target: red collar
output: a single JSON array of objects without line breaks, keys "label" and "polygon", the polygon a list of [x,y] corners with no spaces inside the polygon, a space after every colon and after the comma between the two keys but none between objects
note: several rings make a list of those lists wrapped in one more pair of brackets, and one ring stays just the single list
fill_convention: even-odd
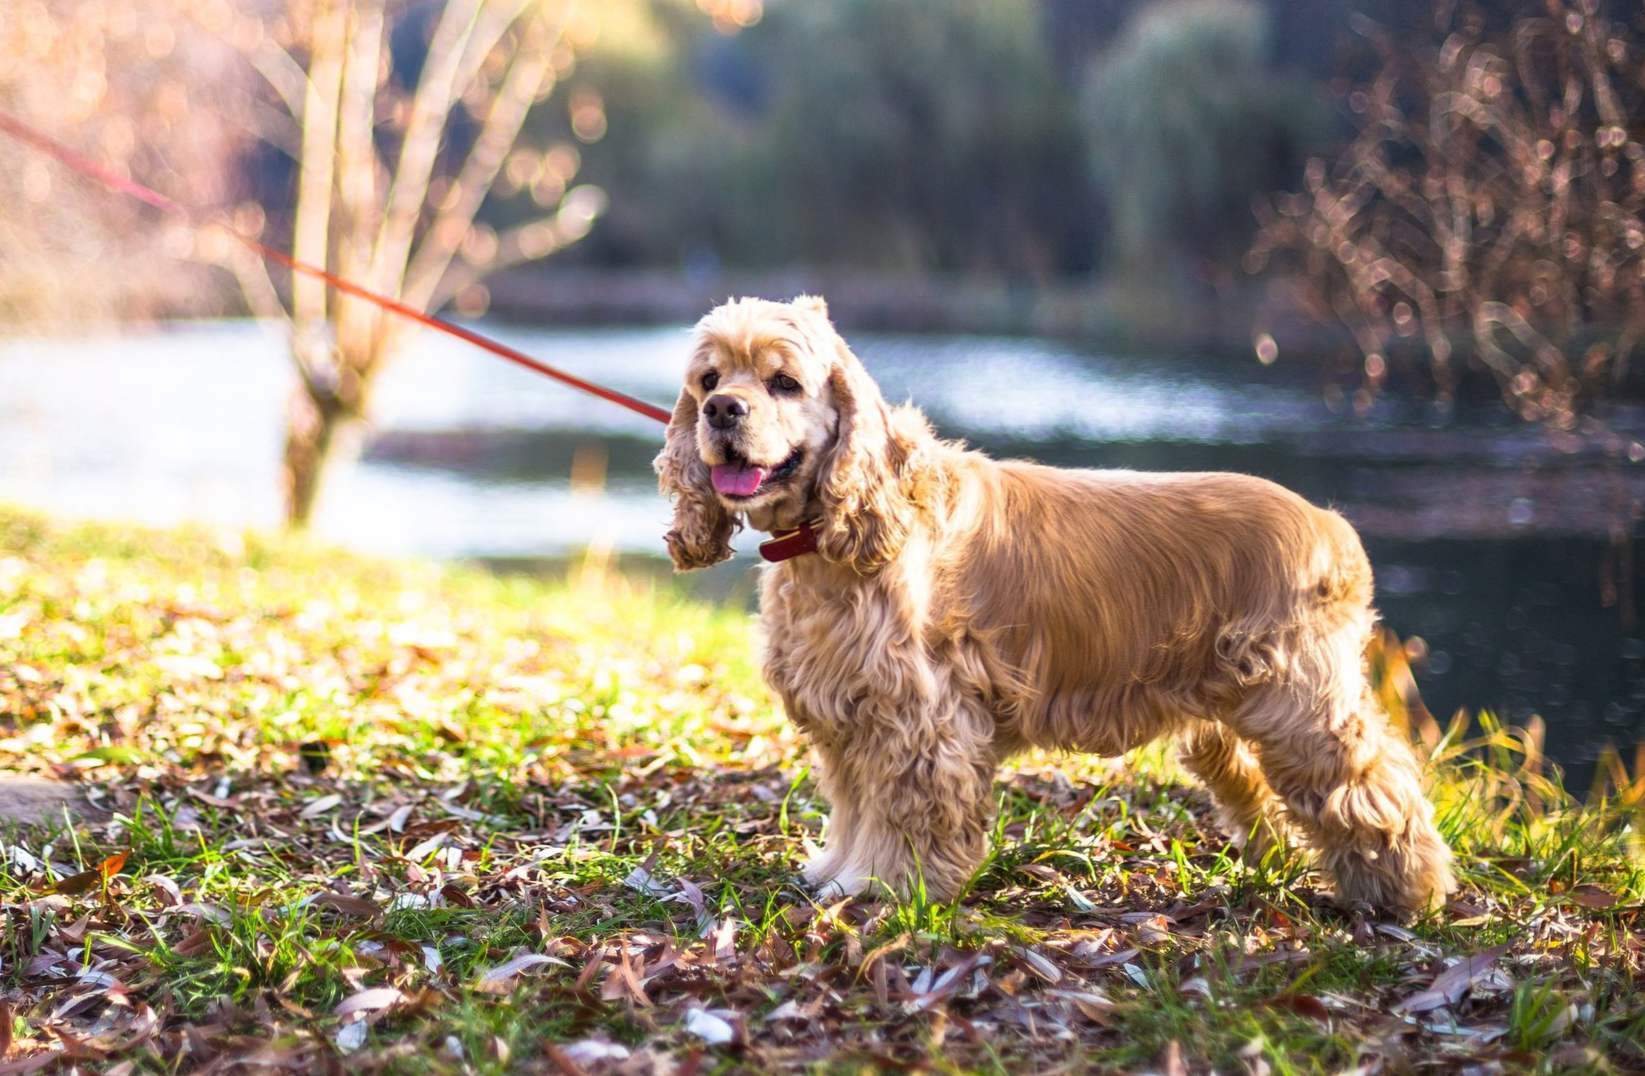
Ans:
[{"label": "red collar", "polygon": [[808,522],[802,522],[798,527],[790,530],[774,532],[771,538],[759,545],[758,549],[761,557],[768,562],[777,563],[805,554],[816,552],[818,547],[816,534]]}]

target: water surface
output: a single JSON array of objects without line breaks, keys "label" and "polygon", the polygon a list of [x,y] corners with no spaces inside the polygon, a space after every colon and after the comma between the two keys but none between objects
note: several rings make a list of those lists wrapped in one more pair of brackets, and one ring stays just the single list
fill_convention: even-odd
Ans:
[{"label": "water surface", "polygon": [[[1628,745],[1645,738],[1645,631],[1639,626],[1641,545],[1632,506],[1645,499],[1645,469],[1547,438],[1487,408],[1439,420],[1419,407],[1382,406],[1366,419],[1335,414],[1305,374],[1246,362],[1149,359],[1106,354],[1046,340],[864,336],[852,342],[891,399],[918,402],[942,431],[995,453],[1068,466],[1236,470],[1271,477],[1344,512],[1362,531],[1377,571],[1379,608],[1397,632],[1424,637],[1431,653],[1420,682],[1433,710],[1487,706],[1517,720],[1537,711],[1548,720],[1550,754],[1579,768],[1607,739]],[[563,555],[594,544],[629,553],[660,554],[667,516],[649,468],[661,435],[658,425],[442,338],[424,335],[383,378],[362,460],[337,472],[320,505],[316,528],[324,537],[366,550],[442,557],[535,558]],[[0,498],[73,515],[167,523],[187,519],[266,526],[277,524],[280,428],[290,382],[280,331],[251,322],[180,325],[146,334],[73,341],[15,341],[0,346]],[[530,353],[659,404],[673,400],[686,354],[686,329],[531,330],[492,325],[486,329]],[[1612,420],[1624,438],[1645,436],[1645,420],[1627,411]]]}]

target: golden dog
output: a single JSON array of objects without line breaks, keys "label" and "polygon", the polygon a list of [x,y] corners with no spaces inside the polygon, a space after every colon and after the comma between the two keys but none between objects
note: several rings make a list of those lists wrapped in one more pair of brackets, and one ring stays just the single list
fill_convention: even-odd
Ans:
[{"label": "golden dog", "polygon": [[1182,737],[1186,766],[1209,787],[1230,837],[1250,854],[1291,824],[1300,829],[1334,880],[1339,898],[1405,914],[1434,906],[1453,888],[1449,851],[1435,828],[1413,751],[1388,725],[1367,691],[1362,653],[1373,624],[1371,569],[1355,531],[1341,518],[1266,480],[1236,474],[1066,470],[991,458],[937,438],[917,409],[889,406],[814,297],[786,303],[743,298],[705,315],[656,470],[676,509],[667,545],[679,569],[705,567],[731,556],[730,538],[743,521],[768,533],[808,525],[817,549],[768,568],[761,587],[766,677],[819,755],[821,788],[832,808],[823,850],[805,869],[809,883],[852,894],[877,879],[904,892],[919,877],[934,895],[959,893],[985,854],[993,807],[992,777],[1002,759],[1030,745],[1116,755],[1165,735]]}]

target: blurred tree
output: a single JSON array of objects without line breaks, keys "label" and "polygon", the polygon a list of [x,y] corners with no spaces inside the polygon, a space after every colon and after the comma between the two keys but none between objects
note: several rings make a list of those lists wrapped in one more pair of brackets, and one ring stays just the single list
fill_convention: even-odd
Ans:
[{"label": "blurred tree", "polygon": [[[573,0],[444,0],[432,5],[406,5],[385,0],[291,0],[254,17],[221,0],[178,2],[179,13],[242,50],[264,83],[246,115],[261,135],[294,161],[296,196],[289,215],[270,220],[251,203],[236,214],[243,230],[288,233],[293,255],[419,309],[435,310],[454,300],[460,313],[479,314],[487,304],[482,277],[503,266],[543,258],[584,236],[604,206],[603,191],[573,184],[577,155],[517,144],[527,114],[549,95],[598,33],[598,12]],[[298,277],[283,292],[263,263],[221,234],[204,252],[232,269],[253,312],[291,324],[291,354],[301,381],[288,420],[284,464],[288,520],[301,526],[313,511],[328,461],[366,413],[372,382],[411,330],[406,322],[361,300],[332,293],[320,282]],[[498,181],[540,192],[540,212],[500,233],[476,218]],[[590,133],[605,123],[598,101],[571,95],[567,103],[573,125]]]},{"label": "blurred tree", "polygon": [[1377,37],[1385,57],[1382,73],[1349,95],[1358,134],[1334,160],[1309,163],[1305,191],[1276,199],[1250,255],[1250,267],[1282,276],[1305,312],[1346,325],[1357,345],[1365,377],[1357,399],[1363,407],[1400,359],[1428,377],[1441,399],[1449,399],[1458,382],[1457,345],[1492,375],[1509,403],[1524,417],[1566,428],[1622,381],[1645,336],[1645,150],[1638,125],[1645,112],[1645,25],[1635,5],[1627,18],[1607,18],[1598,0],[1548,0],[1544,13],[1501,19],[1496,5],[1462,8],[1437,51]]},{"label": "blurred tree", "polygon": [[[603,15],[599,40],[580,61],[567,91],[599,104],[606,123],[597,140],[575,129],[569,111],[537,110],[528,120],[528,136],[579,167],[582,176],[611,194],[612,207],[599,228],[573,257],[610,264],[677,262],[680,234],[692,226],[699,205],[721,196],[719,191],[700,183],[682,183],[680,175],[653,162],[668,157],[680,143],[702,132],[707,103],[688,89],[682,45],[703,28],[704,18],[688,0],[643,0],[613,7]],[[521,186],[505,175],[487,217],[501,226],[529,217],[554,191],[541,185]],[[696,152],[707,157],[706,147],[695,147]],[[714,152],[729,151],[722,141]]]},{"label": "blurred tree", "polygon": [[[0,14],[0,108],[91,152],[120,172],[166,176],[176,187],[213,203],[225,197],[234,183],[231,162],[243,143],[225,116],[199,109],[201,85],[232,95],[237,89],[228,51],[205,42],[180,39],[175,26],[144,17],[132,5],[93,0],[6,0]],[[147,212],[73,177],[46,158],[5,143],[0,168],[0,327],[81,325],[100,317],[147,315],[181,307],[196,312],[213,306],[198,297],[212,291],[204,273],[190,273],[181,259],[168,274],[151,271],[157,257],[187,254],[186,235]]]},{"label": "blurred tree", "polygon": [[1050,62],[1035,0],[836,0],[775,4],[702,0],[718,29],[708,30],[690,3],[655,0],[643,48],[597,49],[585,69],[605,93],[614,133],[586,156],[589,175],[613,190],[613,215],[585,255],[613,262],[720,262],[748,266],[804,264],[913,272],[937,271],[1040,278],[1091,267],[1092,215],[1073,104]]},{"label": "blurred tree", "polygon": [[1136,12],[1118,39],[1092,61],[1084,86],[1083,109],[1093,173],[1108,209],[1107,247],[1123,274],[1150,282],[1184,258],[1202,265],[1236,264],[1254,229],[1253,198],[1294,181],[1309,147],[1328,134],[1329,118],[1300,85],[1276,78],[1269,70],[1266,12],[1252,0],[1159,0]]},{"label": "blurred tree", "polygon": [[769,95],[769,137],[762,160],[780,197],[773,234],[831,261],[883,260],[893,267],[1051,276],[1066,259],[1058,247],[1079,228],[1079,205],[1069,205],[1065,193],[1079,189],[1082,165],[1071,103],[1053,73],[1040,31],[1038,5],[1024,0],[951,0],[938,6],[916,0],[839,0],[826,4],[784,5],[746,37]]}]

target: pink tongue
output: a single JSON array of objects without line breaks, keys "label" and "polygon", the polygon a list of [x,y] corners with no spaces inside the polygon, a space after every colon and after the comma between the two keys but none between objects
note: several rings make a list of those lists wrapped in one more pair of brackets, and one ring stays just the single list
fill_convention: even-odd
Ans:
[{"label": "pink tongue", "polygon": [[744,467],[729,465],[715,465],[711,471],[711,479],[716,491],[722,494],[737,496],[751,496],[757,491],[767,476],[767,469],[755,466]]}]

